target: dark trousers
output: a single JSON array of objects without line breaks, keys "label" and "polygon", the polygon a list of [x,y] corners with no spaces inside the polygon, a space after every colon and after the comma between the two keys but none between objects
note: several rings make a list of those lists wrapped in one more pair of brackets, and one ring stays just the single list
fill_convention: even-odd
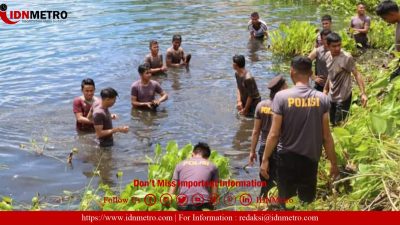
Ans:
[{"label": "dark trousers", "polygon": [[293,153],[287,152],[289,153],[277,153],[277,164],[278,162],[277,171],[278,185],[279,199],[283,202],[297,194],[300,200],[304,202],[310,203],[315,199],[316,193],[317,177],[318,163],[305,156]]},{"label": "dark trousers", "polygon": [[354,38],[357,45],[358,43],[357,48],[359,48],[364,49],[369,47],[368,44],[368,40],[367,35],[362,34],[360,35],[354,35]]},{"label": "dark trousers", "polygon": [[[260,196],[261,197],[267,197],[269,190],[276,186],[277,179],[276,172],[276,153],[277,155],[276,150],[275,148],[272,154],[269,159],[269,179],[265,179],[260,173],[259,176],[261,181],[265,181],[267,185],[261,187]],[[259,159],[260,165],[261,165],[265,147],[265,145],[261,145],[259,149]]]},{"label": "dark trousers", "polygon": [[352,94],[350,94],[350,96],[345,101],[341,102],[331,102],[330,115],[330,121],[333,126],[337,126],[340,122],[344,121],[347,117],[350,109],[352,97]]}]

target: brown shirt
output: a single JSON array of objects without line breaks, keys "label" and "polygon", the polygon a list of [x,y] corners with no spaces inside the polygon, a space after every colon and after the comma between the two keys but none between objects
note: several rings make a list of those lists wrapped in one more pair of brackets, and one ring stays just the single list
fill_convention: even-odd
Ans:
[{"label": "brown shirt", "polygon": [[[217,183],[219,178],[217,167],[210,161],[202,158],[192,157],[192,158],[185,160],[177,165],[174,171],[173,177],[172,179],[177,182],[201,181],[208,182],[212,181]],[[205,202],[209,202],[210,196],[210,190],[211,186],[201,185],[196,186],[189,187],[187,186],[179,186],[179,194],[183,194],[187,196],[188,204],[193,204],[192,197],[198,194],[202,196]]]},{"label": "brown shirt", "polygon": [[261,138],[260,142],[261,146],[266,144],[266,140],[272,124],[272,111],[271,107],[272,103],[271,100],[265,100],[258,103],[255,112],[255,118],[261,120]]},{"label": "brown shirt", "polygon": [[178,47],[180,48],[177,50],[176,50],[172,47],[171,47],[167,49],[166,56],[166,60],[172,60],[170,61],[174,64],[178,64],[181,63],[182,60],[184,60],[184,52],[182,47]]},{"label": "brown shirt", "polygon": [[[367,24],[369,28],[370,26],[371,20],[369,16],[359,17],[360,16],[356,16],[352,17],[350,25],[351,28],[362,29],[364,29]],[[358,32],[353,35],[355,36],[367,36],[367,33],[362,33]]]},{"label": "brown shirt", "polygon": [[[93,104],[95,99],[93,99],[93,102],[89,102],[85,101],[82,97],[76,97],[73,102],[73,112],[76,113],[82,113],[83,118],[84,117],[87,117],[91,108],[92,108]],[[76,123],[76,128],[80,131],[94,131],[94,126],[91,124],[87,124],[79,123],[77,120]]]},{"label": "brown shirt", "polygon": [[320,85],[323,87],[325,83],[328,76],[328,69],[326,64],[327,58],[327,53],[330,51],[323,46],[319,46],[316,51],[317,55],[316,60],[316,75],[321,77],[324,81],[323,85]]},{"label": "brown shirt", "polygon": [[323,114],[329,111],[330,105],[328,97],[321,92],[318,91],[307,86],[295,86],[291,88],[281,91],[276,94],[272,103],[272,109],[274,113],[282,116],[282,122],[279,142],[277,149],[279,154],[289,152],[305,156],[317,162],[320,158],[322,147],[322,134],[323,130],[322,125]]},{"label": "brown shirt", "polygon": [[344,51],[341,51],[340,55],[336,56],[337,57],[332,57],[331,52],[327,53],[327,60],[326,62],[328,70],[328,79],[330,83],[330,88],[329,95],[332,102],[342,102],[346,100],[350,97],[352,90],[352,83],[351,74],[355,67],[355,62],[352,56],[348,53]]},{"label": "brown shirt", "polygon": [[[93,115],[94,125],[103,125],[103,130],[108,130],[113,128],[111,115],[108,109],[104,109],[101,105],[102,104],[99,104],[94,107]],[[105,137],[99,138],[100,146],[103,147],[108,147],[113,145],[113,136],[112,134],[110,135]]]},{"label": "brown shirt", "polygon": [[150,52],[150,54],[146,55],[145,60],[144,58],[144,62],[148,64],[149,65],[151,69],[157,68],[161,68],[163,64],[163,59],[162,54],[158,54],[158,56],[157,57],[153,57]]},{"label": "brown shirt", "polygon": [[156,93],[160,94],[164,91],[163,90],[160,85],[157,81],[151,80],[150,81],[147,85],[143,85],[140,79],[139,81],[134,82],[131,87],[131,96],[135,96],[137,97],[137,101],[142,102],[151,102],[155,99],[155,95]]},{"label": "brown shirt", "polygon": [[241,96],[241,100],[243,105],[243,107],[245,107],[247,99],[250,96],[252,99],[251,107],[250,108],[250,112],[254,112],[257,105],[261,100],[261,99],[257,86],[256,82],[254,78],[250,73],[251,72],[247,72],[244,76],[239,76],[236,72],[235,75],[236,80],[237,84],[237,87],[239,90]]}]

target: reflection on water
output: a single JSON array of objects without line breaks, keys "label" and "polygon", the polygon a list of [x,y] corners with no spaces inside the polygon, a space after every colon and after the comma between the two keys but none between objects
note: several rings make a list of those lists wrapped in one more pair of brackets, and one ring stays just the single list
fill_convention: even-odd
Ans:
[{"label": "reflection on water", "polygon": [[253,39],[249,39],[247,46],[249,50],[249,59],[253,62],[261,61],[260,60],[259,56],[256,52],[266,50],[266,44],[267,40]]},{"label": "reflection on water", "polygon": [[[293,19],[318,21],[320,16],[315,14],[315,6],[301,4],[296,1],[205,1],[129,1],[125,0],[107,1],[58,1],[54,3],[39,1],[32,3],[25,0],[8,3],[9,9],[23,9],[28,7],[32,10],[44,8],[69,11],[68,22],[61,24],[18,24],[14,26],[1,26],[0,81],[0,165],[6,165],[8,169],[1,169],[0,195],[10,195],[17,200],[29,202],[36,192],[46,195],[57,195],[66,190],[80,190],[86,186],[98,165],[101,177],[95,177],[94,185],[100,182],[117,185],[116,173],[120,170],[124,172],[123,182],[127,184],[132,178],[145,179],[147,168],[143,163],[146,155],[152,155],[155,142],[163,144],[170,140],[176,140],[180,146],[201,141],[207,141],[212,148],[222,152],[234,150],[248,153],[250,146],[252,120],[238,119],[235,110],[236,84],[232,67],[232,55],[241,54],[246,56],[246,68],[255,76],[261,96],[267,96],[266,83],[274,76],[272,58],[263,43],[249,42],[246,27],[250,12],[259,11],[271,30],[276,29],[279,24]],[[165,51],[171,44],[171,36],[177,33],[183,36],[183,48],[192,54],[189,72],[184,69],[169,69],[167,74],[154,77],[169,95],[169,99],[158,108],[157,112],[131,110],[130,85],[138,79],[137,68],[148,51],[148,40],[157,39],[165,60]],[[72,98],[80,94],[80,81],[90,76],[96,83],[96,96],[105,87],[114,87],[119,93],[119,98],[110,111],[119,115],[119,120],[113,121],[114,126],[129,125],[130,131],[126,134],[114,134],[115,145],[108,152],[97,148],[94,134],[77,134],[75,130],[75,120],[72,110]],[[31,153],[29,141],[34,138],[39,144],[43,144],[43,136],[47,137],[49,143],[41,156]],[[74,147],[80,151],[72,157],[72,168],[66,165],[66,158]],[[232,158],[232,165],[243,165],[247,156]],[[19,148],[20,143],[27,146],[23,152]]]}]

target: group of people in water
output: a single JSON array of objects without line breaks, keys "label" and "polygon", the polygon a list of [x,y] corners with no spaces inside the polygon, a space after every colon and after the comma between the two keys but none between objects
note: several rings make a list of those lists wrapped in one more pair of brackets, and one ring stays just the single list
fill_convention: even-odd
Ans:
[{"label": "group of people in water", "polygon": [[[316,37],[315,48],[308,56],[296,56],[291,60],[290,77],[294,85],[289,89],[287,80],[280,74],[270,81],[267,87],[270,92],[270,98],[262,101],[255,79],[247,69],[244,55],[233,55],[232,66],[235,72],[237,91],[237,102],[236,107],[239,114],[248,117],[254,117],[254,126],[248,164],[253,165],[257,159],[256,148],[259,143],[260,179],[266,181],[268,185],[261,189],[260,196],[265,196],[273,186],[277,185],[279,198],[283,200],[297,195],[302,202],[310,203],[315,199],[316,191],[318,164],[323,148],[331,165],[331,176],[337,177],[339,173],[336,158],[334,144],[329,125],[338,126],[347,118],[352,101],[352,77],[353,75],[360,90],[361,106],[366,107],[368,100],[363,79],[352,56],[341,48],[341,36],[331,30],[332,18],[328,14],[321,18],[322,29]],[[150,78],[154,74],[166,72],[169,67],[188,67],[192,55],[185,53],[181,46],[182,39],[180,35],[173,35],[172,46],[167,50],[165,66],[156,41],[150,41],[150,53],[145,58],[145,62],[137,67],[140,78],[131,85],[131,99],[132,107],[143,109],[154,109],[168,99],[168,95],[161,87],[159,83]],[[92,79],[83,79],[81,86],[83,95],[74,99],[73,108],[76,118],[77,129],[83,131],[94,131],[102,147],[113,146],[112,134],[119,132],[128,133],[128,126],[112,127],[112,120],[118,117],[109,111],[119,93],[112,88],[106,88],[100,91],[101,100],[99,101],[94,97],[95,85]],[[209,161],[210,149],[206,143],[199,143],[194,148],[192,158],[183,161],[176,167],[172,180],[177,181],[200,180],[209,181],[218,181],[218,170],[213,163]],[[217,193],[217,189],[206,187],[188,188],[171,188],[170,193],[174,194],[177,190],[188,197],[188,203],[180,210],[199,210],[213,207],[210,196]],[[368,47],[367,35],[371,19],[365,15],[365,5],[361,3],[357,5],[357,16],[353,18],[351,24],[355,40],[363,47]],[[389,23],[397,23],[396,38],[396,47],[400,46],[400,14],[397,4],[389,0],[385,0],[377,8],[376,13]],[[258,12],[253,12],[250,17],[248,28],[251,39],[268,39],[267,24],[260,19]],[[196,204],[191,198],[200,192],[205,200],[202,204]],[[313,72],[313,60],[315,60],[315,72]],[[156,94],[160,95],[159,99],[154,98]],[[397,76],[392,74],[391,80]],[[310,86],[312,80],[315,86]],[[283,201],[282,207],[286,208]]]}]

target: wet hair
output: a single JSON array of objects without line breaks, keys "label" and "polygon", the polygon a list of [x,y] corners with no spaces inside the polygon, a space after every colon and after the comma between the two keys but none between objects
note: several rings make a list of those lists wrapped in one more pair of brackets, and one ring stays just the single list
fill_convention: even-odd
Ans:
[{"label": "wet hair", "polygon": [[396,2],[394,2],[390,0],[384,0],[386,1],[382,1],[377,7],[376,10],[376,14],[381,17],[387,15],[392,12],[399,12],[399,8]]},{"label": "wet hair", "polygon": [[194,154],[201,154],[202,157],[206,159],[211,155],[211,151],[209,146],[208,144],[203,142],[200,142],[194,146],[193,151]]},{"label": "wet hair", "polygon": [[259,17],[259,16],[258,12],[253,12],[252,14],[251,12],[251,17]]},{"label": "wet hair", "polygon": [[114,89],[110,87],[107,88],[103,89],[102,89],[100,93],[101,98],[104,99],[109,98],[113,99],[111,98],[116,98],[118,95],[117,91]]},{"label": "wet hair", "polygon": [[312,72],[312,60],[305,56],[297,56],[293,58],[291,62],[291,67],[300,74],[303,75],[310,75]]},{"label": "wet hair", "polygon": [[321,17],[321,22],[324,21],[328,21],[332,22],[332,17],[329,15],[325,15]]},{"label": "wet hair", "polygon": [[359,2],[355,5],[357,6],[361,5],[365,6],[367,5],[363,2]]},{"label": "wet hair", "polygon": [[343,41],[342,40],[339,34],[333,32],[331,33],[326,37],[327,40],[327,44],[330,45],[331,43],[335,43]]},{"label": "wet hair", "polygon": [[181,35],[175,34],[174,36],[173,34],[172,41],[172,42],[177,41],[182,41],[182,39]]},{"label": "wet hair", "polygon": [[233,63],[234,63],[240,68],[244,68],[245,66],[245,57],[242,55],[234,55],[232,59],[233,59]]},{"label": "wet hair", "polygon": [[95,85],[94,81],[90,78],[85,78],[87,79],[83,79],[81,83],[81,87],[82,91],[85,85],[90,85],[94,87],[95,87]]},{"label": "wet hair", "polygon": [[274,87],[270,89],[270,99],[273,100],[276,94],[277,93],[281,90],[282,86],[286,83],[286,80],[285,79],[281,79]]},{"label": "wet hair", "polygon": [[333,32],[331,30],[327,30],[325,29],[321,31],[320,34],[321,38],[323,36],[327,36]]},{"label": "wet hair", "polygon": [[141,75],[145,73],[146,71],[150,69],[150,65],[149,67],[148,63],[145,63],[138,66],[138,73]]},{"label": "wet hair", "polygon": [[158,42],[157,40],[151,40],[149,43],[149,48],[151,49],[152,46],[159,43]]}]

